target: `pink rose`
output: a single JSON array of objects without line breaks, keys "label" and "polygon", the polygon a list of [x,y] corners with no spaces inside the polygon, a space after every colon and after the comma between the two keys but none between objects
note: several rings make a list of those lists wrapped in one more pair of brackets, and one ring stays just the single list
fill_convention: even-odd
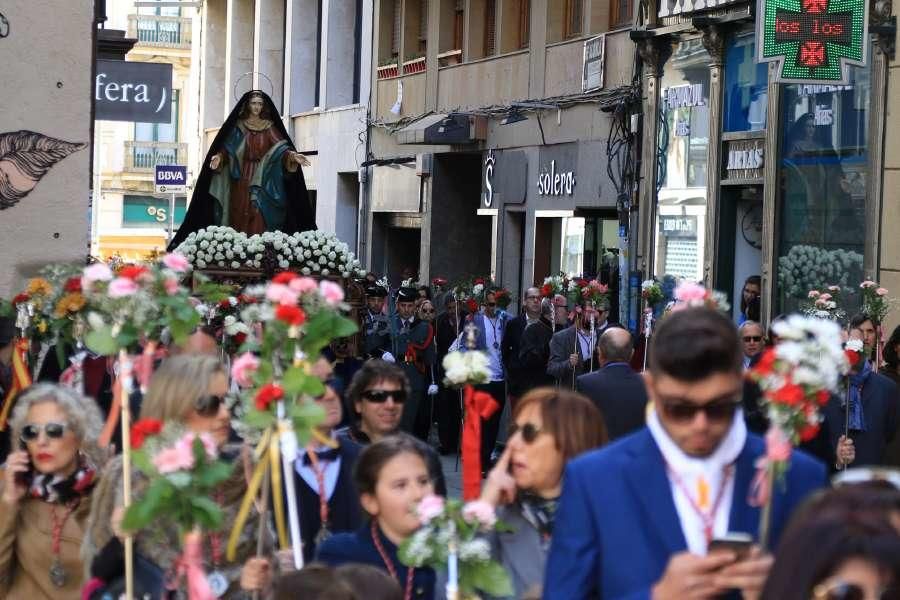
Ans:
[{"label": "pink rose", "polygon": [[186,257],[177,253],[169,253],[164,256],[162,260],[163,264],[168,268],[178,273],[182,273],[188,271],[190,268],[190,264]]},{"label": "pink rose", "polygon": [[430,495],[423,498],[416,508],[416,513],[424,525],[428,523],[442,513],[444,509],[444,500],[442,497],[435,495]]},{"label": "pink rose", "polygon": [[334,307],[340,304],[344,299],[344,292],[340,285],[328,280],[321,281],[319,286],[320,292],[328,305]]},{"label": "pink rose", "polygon": [[166,278],[163,283],[167,295],[172,296],[178,293],[179,289],[179,283],[177,279],[173,278]]},{"label": "pink rose", "polygon": [[197,435],[190,433],[185,435],[179,443],[187,444],[189,448],[193,447],[194,438],[199,438],[203,446],[208,459],[211,460],[215,460],[218,455],[218,448],[212,435],[207,432]]},{"label": "pink rose", "polygon": [[266,298],[273,303],[290,306],[295,306],[299,299],[299,294],[287,285],[278,283],[270,283],[266,289]]},{"label": "pink rose", "polygon": [[835,293],[840,292],[841,290],[840,286],[834,285],[828,287],[828,290]]},{"label": "pink rose", "polygon": [[289,282],[288,286],[293,290],[301,294],[305,294],[316,290],[318,286],[315,280],[309,277],[297,277]]},{"label": "pink rose", "polygon": [[85,268],[81,279],[82,287],[84,290],[89,292],[93,283],[99,281],[108,281],[112,279],[113,275],[111,269],[104,263],[95,263]]},{"label": "pink rose", "polygon": [[880,287],[876,289],[876,294],[879,296],[885,296],[888,294],[888,290],[886,288]]},{"label": "pink rose", "polygon": [[249,352],[245,352],[234,360],[231,370],[232,377],[239,386],[245,388],[253,385],[252,377],[259,367],[260,361],[255,355]]},{"label": "pink rose", "polygon": [[826,301],[831,300],[832,296],[831,295],[827,293],[824,293],[819,296],[819,299],[824,300]]},{"label": "pink rose", "polygon": [[675,291],[675,298],[680,301],[689,303],[694,302],[701,302],[705,301],[707,295],[707,291],[702,285],[691,282],[685,282],[678,286]]},{"label": "pink rose", "polygon": [[[154,465],[161,474],[166,474],[182,470],[189,470],[193,468],[194,464],[194,458],[191,444],[184,444],[182,439],[173,446],[162,450],[153,457],[152,461]],[[193,434],[189,434],[192,441],[193,439]]]},{"label": "pink rose", "polygon": [[467,503],[463,508],[463,516],[468,520],[474,520],[478,522],[485,528],[492,528],[496,522],[496,515],[494,507],[487,502],[480,500],[475,500]]},{"label": "pink rose", "polygon": [[121,277],[117,277],[110,282],[108,289],[108,295],[112,298],[122,298],[132,296],[139,291],[139,287],[137,283],[130,279]]},{"label": "pink rose", "polygon": [[765,437],[766,445],[766,457],[771,462],[785,462],[789,460],[793,449],[790,441],[784,432],[778,427],[770,427]]},{"label": "pink rose", "polygon": [[864,280],[860,285],[861,288],[869,288],[876,287],[877,284],[873,281],[869,280]]},{"label": "pink rose", "polygon": [[810,290],[808,293],[808,298],[813,299],[813,298],[817,298],[820,294],[820,292],[816,290]]}]

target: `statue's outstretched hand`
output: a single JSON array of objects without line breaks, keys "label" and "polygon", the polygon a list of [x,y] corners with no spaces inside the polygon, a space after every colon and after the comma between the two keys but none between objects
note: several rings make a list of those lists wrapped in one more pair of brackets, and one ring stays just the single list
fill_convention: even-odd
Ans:
[{"label": "statue's outstretched hand", "polygon": [[310,166],[310,162],[308,158],[302,154],[298,152],[293,152],[291,155],[295,163],[301,166]]},{"label": "statue's outstretched hand", "polygon": [[218,169],[221,163],[221,156],[217,154],[211,158],[209,165],[211,169],[216,170]]}]

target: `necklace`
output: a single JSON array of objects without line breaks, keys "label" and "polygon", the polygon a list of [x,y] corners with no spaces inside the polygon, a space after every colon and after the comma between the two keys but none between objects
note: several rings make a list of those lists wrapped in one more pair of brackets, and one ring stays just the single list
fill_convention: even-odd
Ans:
[{"label": "necklace", "polygon": [[485,315],[485,317],[491,325],[493,332],[493,347],[495,350],[500,348],[500,344],[498,338],[498,331],[499,317],[492,318]]},{"label": "necklace", "polygon": [[695,499],[689,492],[682,480],[674,470],[666,462],[666,469],[675,484],[681,491],[687,499],[692,509],[702,521],[704,533],[707,544],[713,539],[713,532],[716,514],[723,498],[729,480],[733,473],[733,464],[727,465],[723,468],[722,475],[722,481],[712,506],[708,512],[703,510]]},{"label": "necklace", "polygon": [[[211,552],[212,572],[206,577],[211,591],[216,598],[222,597],[228,589],[229,585],[228,581],[224,574],[218,569],[222,558],[221,535],[219,532],[209,532]],[[214,499],[217,505],[222,506],[223,500],[221,492],[216,492]]]},{"label": "necklace", "polygon": [[78,507],[79,501],[76,500],[68,505],[65,512],[60,519],[57,516],[55,504],[51,505],[52,535],[52,544],[51,549],[53,558],[49,572],[50,581],[55,587],[60,588],[65,587],[68,577],[68,575],[60,560],[61,535],[66,522],[74,510]]},{"label": "necklace", "polygon": [[315,538],[315,542],[317,546],[322,542],[331,536],[328,526],[329,516],[329,511],[326,486],[325,485],[325,467],[321,467],[319,463],[319,458],[313,450],[307,448],[307,453],[311,462],[310,466],[315,476],[318,489],[320,516],[320,528]]},{"label": "necklace", "polygon": [[[396,569],[393,562],[387,554],[380,541],[378,534],[376,521],[372,519],[371,530],[371,534],[373,542],[390,575],[399,582],[400,580]],[[411,600],[413,584],[414,567],[407,567],[407,574],[404,595],[404,600]]]}]

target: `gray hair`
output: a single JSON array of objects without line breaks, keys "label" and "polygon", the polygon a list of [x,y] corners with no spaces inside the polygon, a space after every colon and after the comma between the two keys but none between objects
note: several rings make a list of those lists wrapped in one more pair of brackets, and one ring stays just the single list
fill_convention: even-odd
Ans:
[{"label": "gray hair", "polygon": [[738,327],[739,331],[742,336],[746,327],[753,326],[757,326],[765,337],[765,331],[761,324],[757,321],[747,320]]},{"label": "gray hair", "polygon": [[551,321],[553,316],[554,311],[554,307],[552,299],[544,297],[541,301],[541,315],[548,317]]},{"label": "gray hair", "polygon": [[49,383],[36,383],[26,389],[17,397],[10,421],[13,444],[17,442],[26,423],[28,412],[32,406],[47,402],[55,402],[67,415],[67,424],[79,440],[81,446],[98,465],[102,456],[97,445],[103,422],[100,412],[94,400],[66,387]]}]

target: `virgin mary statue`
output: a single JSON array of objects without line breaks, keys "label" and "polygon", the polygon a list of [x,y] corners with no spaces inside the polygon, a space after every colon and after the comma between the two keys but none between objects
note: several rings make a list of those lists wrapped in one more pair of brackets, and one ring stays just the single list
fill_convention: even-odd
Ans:
[{"label": "virgin mary statue", "polygon": [[297,152],[278,115],[272,100],[263,92],[256,90],[245,93],[220,129],[209,150],[194,189],[190,206],[183,222],[169,246],[170,251],[175,248],[191,233],[209,225],[224,225],[249,235],[275,230],[290,233],[315,229],[315,222],[301,167],[309,164],[306,158]]}]

